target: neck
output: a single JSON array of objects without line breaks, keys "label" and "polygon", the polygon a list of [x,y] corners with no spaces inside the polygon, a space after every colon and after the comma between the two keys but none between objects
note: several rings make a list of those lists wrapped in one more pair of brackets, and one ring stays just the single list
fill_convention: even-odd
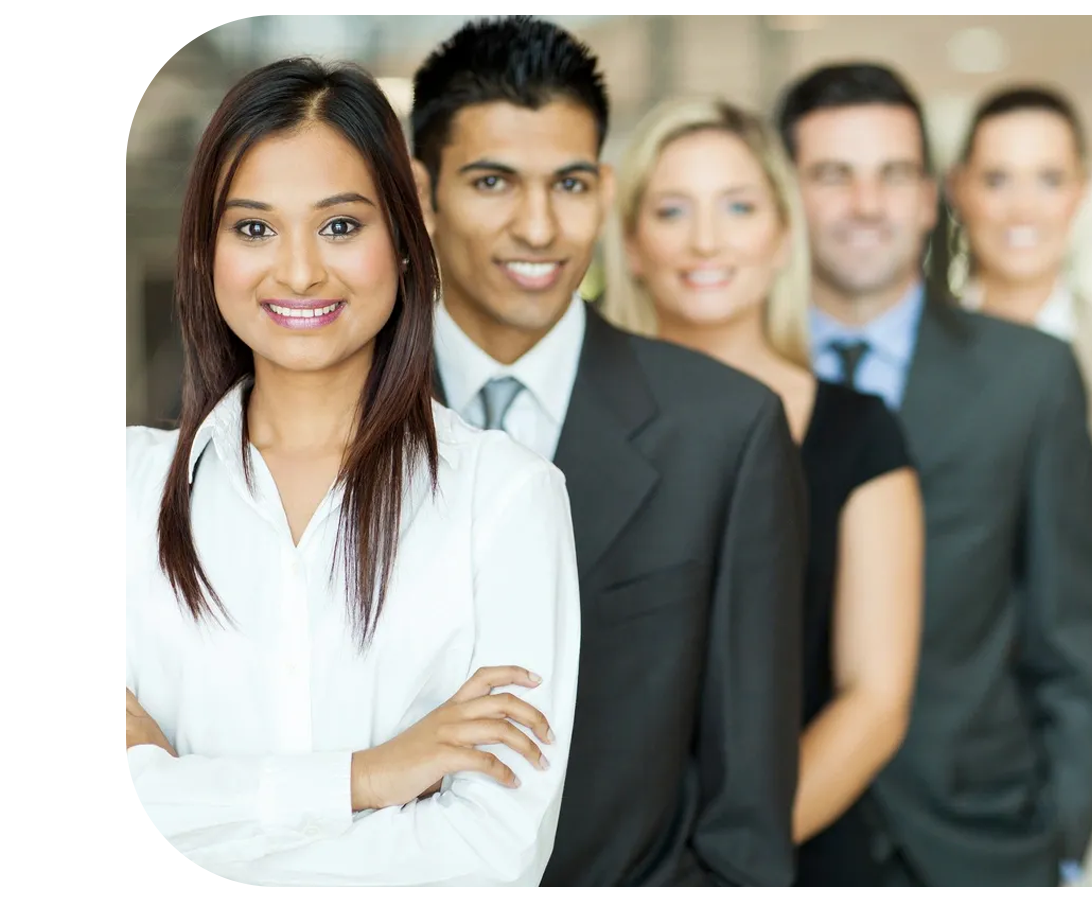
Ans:
[{"label": "neck", "polygon": [[1053,292],[1057,283],[1057,275],[1052,273],[1033,280],[1014,282],[999,276],[982,273],[979,278],[982,292],[982,309],[994,315],[1027,324],[1033,323],[1041,310]]},{"label": "neck", "polygon": [[817,275],[812,279],[812,300],[816,307],[836,320],[846,325],[859,326],[867,324],[896,306],[907,294],[921,276],[913,270],[903,278],[889,286],[873,292],[848,294]]},{"label": "neck", "polygon": [[712,325],[660,316],[659,338],[696,350],[752,375],[763,373],[771,362],[780,358],[767,341],[763,321],[764,305],[758,304],[725,322]]},{"label": "neck", "polygon": [[371,366],[372,350],[370,345],[366,352],[338,367],[317,372],[301,372],[287,370],[256,356],[254,386],[248,405],[248,425],[251,441],[259,450],[273,448],[290,451],[343,452],[351,439],[356,425],[359,401]]},{"label": "neck", "polygon": [[537,329],[526,329],[513,326],[483,311],[481,306],[471,303],[456,292],[445,291],[443,302],[445,308],[457,325],[475,344],[496,361],[505,365],[511,365],[529,351],[553,329],[568,309],[568,303],[560,307],[556,314],[545,327]]}]

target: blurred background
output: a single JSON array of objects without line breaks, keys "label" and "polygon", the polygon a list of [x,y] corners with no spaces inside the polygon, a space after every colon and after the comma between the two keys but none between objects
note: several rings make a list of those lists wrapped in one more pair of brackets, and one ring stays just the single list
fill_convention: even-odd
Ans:
[{"label": "blurred background", "polygon": [[[852,58],[886,62],[907,77],[924,102],[938,164],[946,168],[962,139],[974,103],[989,90],[1016,81],[1044,82],[1060,89],[1076,104],[1087,129],[1092,123],[1092,16],[555,16],[549,18],[586,40],[601,59],[612,103],[612,122],[603,158],[614,161],[640,116],[661,98],[683,94],[719,94],[739,104],[768,113],[786,81],[817,65]],[[178,413],[181,349],[171,303],[175,240],[187,168],[198,137],[228,87],[246,71],[280,57],[301,54],[360,62],[377,77],[400,116],[409,113],[412,73],[431,48],[467,20],[461,16],[265,16],[230,22],[195,39],[168,60],[149,86],[135,114],[127,148],[127,424],[168,425]],[[1071,277],[1077,290],[1092,295],[1092,204],[1087,199],[1074,234]],[[600,287],[597,267],[585,279],[585,294],[596,295]]]}]

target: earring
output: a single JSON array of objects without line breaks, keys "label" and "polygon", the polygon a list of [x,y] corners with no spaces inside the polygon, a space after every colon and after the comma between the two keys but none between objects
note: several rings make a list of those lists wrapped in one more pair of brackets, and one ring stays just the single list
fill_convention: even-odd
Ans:
[{"label": "earring", "polygon": [[401,261],[402,267],[404,269],[408,266],[409,260],[408,256],[404,257],[403,257]]}]

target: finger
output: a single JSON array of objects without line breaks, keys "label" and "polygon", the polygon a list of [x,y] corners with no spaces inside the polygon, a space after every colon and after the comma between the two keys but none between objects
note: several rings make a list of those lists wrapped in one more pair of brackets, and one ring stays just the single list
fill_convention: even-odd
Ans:
[{"label": "finger", "polygon": [[126,709],[127,713],[131,713],[137,716],[145,716],[146,712],[140,704],[133,693],[127,687],[126,692]]},{"label": "finger", "polygon": [[515,666],[480,667],[450,700],[455,703],[459,703],[489,694],[497,687],[516,685],[533,688],[541,684],[541,677],[524,668]]},{"label": "finger", "polygon": [[555,737],[545,716],[537,709],[525,701],[510,693],[500,693],[470,700],[461,706],[464,719],[475,720],[485,718],[501,718],[506,717],[530,729],[539,739],[548,744],[552,743]]},{"label": "finger", "polygon": [[476,749],[451,746],[449,747],[447,764],[445,768],[449,773],[461,772],[480,772],[493,779],[498,783],[513,788],[519,787],[520,782],[517,776],[493,754]]},{"label": "finger", "polygon": [[503,744],[520,754],[533,766],[540,770],[549,769],[549,762],[542,753],[537,744],[525,733],[504,718],[467,721],[451,725],[445,731],[444,742],[466,746],[480,746],[492,744]]}]

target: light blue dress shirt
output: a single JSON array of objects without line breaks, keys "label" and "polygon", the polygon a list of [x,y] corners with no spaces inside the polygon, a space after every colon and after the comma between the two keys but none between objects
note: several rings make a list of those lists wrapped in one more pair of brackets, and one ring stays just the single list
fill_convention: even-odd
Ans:
[{"label": "light blue dress shirt", "polygon": [[870,348],[863,357],[857,370],[854,387],[859,391],[880,396],[891,410],[897,410],[902,402],[909,370],[916,344],[919,323],[924,305],[924,288],[920,281],[915,283],[903,298],[893,307],[867,324],[854,326],[845,324],[814,307],[810,308],[811,356],[815,372],[822,379],[835,382],[841,381],[842,367],[840,358],[830,345],[841,342],[866,341]]}]

